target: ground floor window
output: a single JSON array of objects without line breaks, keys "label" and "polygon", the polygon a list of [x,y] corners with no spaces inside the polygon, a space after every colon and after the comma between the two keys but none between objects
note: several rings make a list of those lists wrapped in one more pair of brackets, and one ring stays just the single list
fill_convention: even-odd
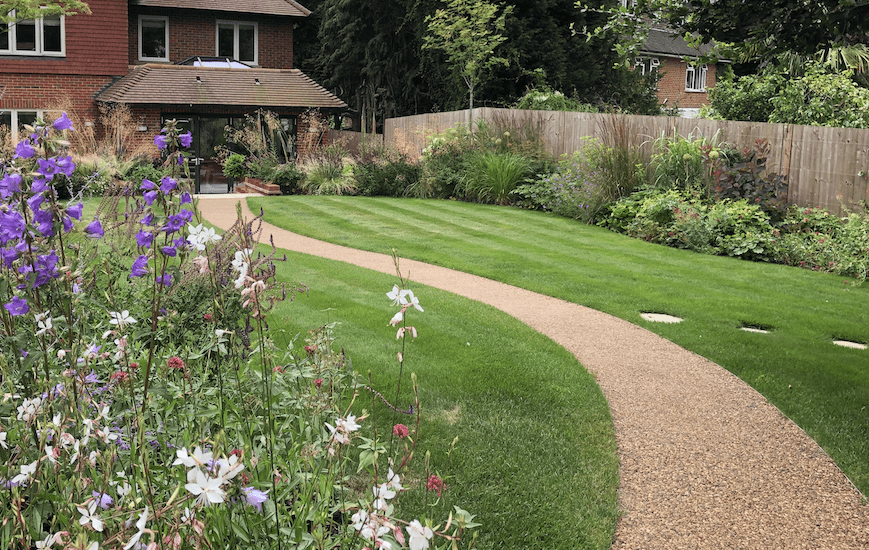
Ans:
[{"label": "ground floor window", "polygon": [[37,119],[43,117],[43,111],[39,110],[0,110],[0,130],[15,144],[26,135],[24,126],[34,124]]}]

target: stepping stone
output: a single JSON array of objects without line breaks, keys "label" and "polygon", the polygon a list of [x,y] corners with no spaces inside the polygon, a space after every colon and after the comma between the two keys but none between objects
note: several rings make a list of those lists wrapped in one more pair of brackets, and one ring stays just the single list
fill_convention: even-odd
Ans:
[{"label": "stepping stone", "polygon": [[640,313],[641,317],[646,320],[651,322],[674,323],[679,323],[684,319],[666,314],[654,313]]},{"label": "stepping stone", "polygon": [[855,342],[844,340],[835,340],[832,342],[836,345],[849,348],[856,349],[865,350],[867,349],[867,345]]},{"label": "stepping stone", "polygon": [[749,326],[744,326],[739,329],[748,332],[764,334],[768,334],[770,332],[767,330]]}]

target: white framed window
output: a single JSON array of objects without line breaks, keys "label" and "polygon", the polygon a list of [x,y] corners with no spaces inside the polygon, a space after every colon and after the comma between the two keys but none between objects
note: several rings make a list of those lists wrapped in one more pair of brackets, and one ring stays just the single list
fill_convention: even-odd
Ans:
[{"label": "white framed window", "polygon": [[652,74],[653,72],[657,72],[658,67],[660,66],[660,62],[659,58],[651,57],[653,58],[644,58],[640,57],[635,59],[635,70],[639,70],[642,75]]},{"label": "white framed window", "polygon": [[9,132],[14,146],[26,135],[23,127],[28,124],[33,125],[36,120],[44,116],[43,110],[0,110],[0,127]]},{"label": "white framed window", "polygon": [[169,28],[168,17],[160,16],[148,16],[140,15],[138,21],[138,34],[139,60],[146,61],[156,61],[169,62]]},{"label": "white framed window", "polygon": [[[10,23],[0,23],[0,54],[42,56],[65,56],[65,20],[63,16],[54,16],[37,19],[18,20]],[[10,14],[13,18],[15,13],[13,9]]]},{"label": "white framed window", "polygon": [[707,66],[706,64],[694,65],[688,64],[686,68],[686,91],[701,92],[706,90]]},{"label": "white framed window", "polygon": [[217,21],[216,38],[216,56],[225,57],[238,61],[254,65],[258,65],[258,23],[233,21]]}]

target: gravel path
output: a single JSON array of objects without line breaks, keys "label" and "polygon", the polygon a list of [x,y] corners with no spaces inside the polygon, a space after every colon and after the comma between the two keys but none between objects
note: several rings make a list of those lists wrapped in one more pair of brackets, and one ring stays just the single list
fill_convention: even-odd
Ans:
[{"label": "gravel path", "polygon": [[[644,329],[595,310],[461,272],[403,259],[401,269],[415,281],[495,306],[563,345],[595,376],[609,403],[615,426],[620,462],[620,505],[624,514],[616,527],[613,549],[809,549],[869,549],[869,509],[856,489],[819,446],[757,392],[724,369]],[[272,234],[277,247],[342,261],[386,273],[395,273],[390,256],[355,250],[303,237],[264,223],[264,236]],[[225,229],[234,222],[237,198],[225,196],[200,198],[199,206],[206,220]],[[245,216],[253,217],[242,200]]]}]

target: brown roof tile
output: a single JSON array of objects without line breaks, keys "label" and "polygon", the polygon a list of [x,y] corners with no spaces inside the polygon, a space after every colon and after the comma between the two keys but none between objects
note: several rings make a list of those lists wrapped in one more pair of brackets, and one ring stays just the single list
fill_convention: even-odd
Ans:
[{"label": "brown roof tile", "polygon": [[338,109],[347,108],[346,104],[297,69],[236,69],[197,67],[174,65],[147,64],[136,67],[124,77],[110,86],[97,97],[98,101],[115,103],[136,104],[242,106],[271,108],[288,107]]},{"label": "brown roof tile", "polygon": [[132,4],[151,7],[177,8],[220,11],[242,13],[249,13],[306,17],[312,12],[294,0],[249,0],[242,2],[235,0],[132,0]]}]

